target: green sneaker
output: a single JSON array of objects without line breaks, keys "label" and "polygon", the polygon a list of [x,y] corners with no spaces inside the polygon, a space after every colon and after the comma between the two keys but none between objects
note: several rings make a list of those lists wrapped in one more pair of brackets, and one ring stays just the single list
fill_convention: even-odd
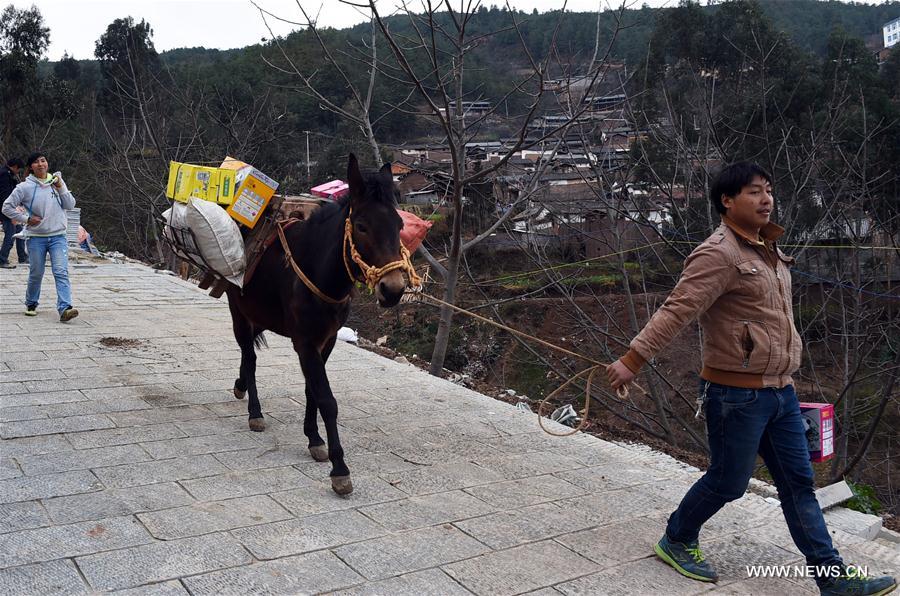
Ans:
[{"label": "green sneaker", "polygon": [[36,309],[36,305],[26,305],[26,309],[23,313],[27,316],[36,316],[37,314]]},{"label": "green sneaker", "polygon": [[706,562],[697,541],[686,544],[670,541],[666,534],[654,547],[655,554],[685,577],[704,582],[715,582],[719,579],[714,569]]},{"label": "green sneaker", "polygon": [[825,596],[882,596],[895,590],[898,584],[894,578],[890,576],[868,577],[859,573],[849,573],[836,579],[828,586],[820,588],[820,595]]}]

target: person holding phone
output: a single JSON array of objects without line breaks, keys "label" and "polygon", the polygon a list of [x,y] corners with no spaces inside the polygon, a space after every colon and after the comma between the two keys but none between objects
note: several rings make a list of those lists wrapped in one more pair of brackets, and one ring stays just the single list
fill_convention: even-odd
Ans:
[{"label": "person holding phone", "polygon": [[[36,316],[47,256],[49,253],[57,294],[57,310],[61,322],[67,322],[78,316],[78,312],[72,305],[71,287],[68,274],[68,254],[66,237],[67,219],[65,210],[75,208],[75,198],[68,189],[59,172],[50,175],[50,166],[45,153],[37,150],[27,158],[26,163],[29,173],[25,181],[19,184],[4,202],[2,208],[2,214],[17,223],[27,225],[23,231],[26,238],[30,269],[25,299],[26,305],[25,315]],[[24,214],[18,207],[25,209]]]}]

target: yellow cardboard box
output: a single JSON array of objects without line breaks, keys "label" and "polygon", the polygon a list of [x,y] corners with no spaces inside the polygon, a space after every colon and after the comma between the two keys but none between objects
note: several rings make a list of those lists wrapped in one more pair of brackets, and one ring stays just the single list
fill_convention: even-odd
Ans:
[{"label": "yellow cardboard box", "polygon": [[229,169],[202,166],[172,161],[170,165],[166,196],[180,202],[186,203],[193,197],[229,206],[235,198],[235,183],[236,171]]},{"label": "yellow cardboard box", "polygon": [[235,170],[236,171],[243,169],[245,167],[251,167],[250,165],[242,161],[237,159],[230,156],[226,156],[222,163],[219,167],[223,169]]},{"label": "yellow cardboard box", "polygon": [[232,203],[227,209],[228,214],[238,222],[251,228],[255,226],[278,187],[278,183],[253,167],[246,175],[238,190]]}]

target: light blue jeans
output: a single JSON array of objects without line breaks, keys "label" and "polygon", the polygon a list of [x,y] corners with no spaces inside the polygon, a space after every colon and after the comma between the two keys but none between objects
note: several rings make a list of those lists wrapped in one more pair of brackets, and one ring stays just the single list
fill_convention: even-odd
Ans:
[{"label": "light blue jeans", "polygon": [[51,269],[55,282],[57,294],[57,309],[60,314],[71,306],[71,287],[68,275],[68,258],[67,243],[65,233],[56,236],[44,237],[28,237],[27,242],[27,248],[30,268],[25,300],[27,306],[37,306],[39,302],[42,280],[45,269],[47,255],[49,252],[51,263]]}]

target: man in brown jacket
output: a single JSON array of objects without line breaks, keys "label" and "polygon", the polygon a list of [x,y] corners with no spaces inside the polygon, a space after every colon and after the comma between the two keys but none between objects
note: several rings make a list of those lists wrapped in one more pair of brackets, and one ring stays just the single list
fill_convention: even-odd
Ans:
[{"label": "man in brown jacket", "polygon": [[814,479],[801,415],[791,376],[800,366],[802,343],[794,325],[791,293],[790,258],[780,251],[774,242],[785,230],[769,221],[773,207],[772,176],[756,164],[741,162],[723,168],[711,188],[710,198],[723,223],[687,257],[681,277],[671,294],[631,343],[626,354],[607,368],[608,379],[614,389],[633,380],[643,364],[663,349],[688,324],[698,317],[703,333],[700,403],[705,407],[711,466],[687,493],[669,518],[665,534],[654,549],[657,555],[685,576],[702,581],[717,581],[718,576],[700,552],[698,537],[701,526],[721,508],[744,494],[759,454],[772,474],[793,541],[802,553],[823,595],[885,595],[898,585],[891,576],[869,578],[845,565],[834,547],[814,493]]}]

